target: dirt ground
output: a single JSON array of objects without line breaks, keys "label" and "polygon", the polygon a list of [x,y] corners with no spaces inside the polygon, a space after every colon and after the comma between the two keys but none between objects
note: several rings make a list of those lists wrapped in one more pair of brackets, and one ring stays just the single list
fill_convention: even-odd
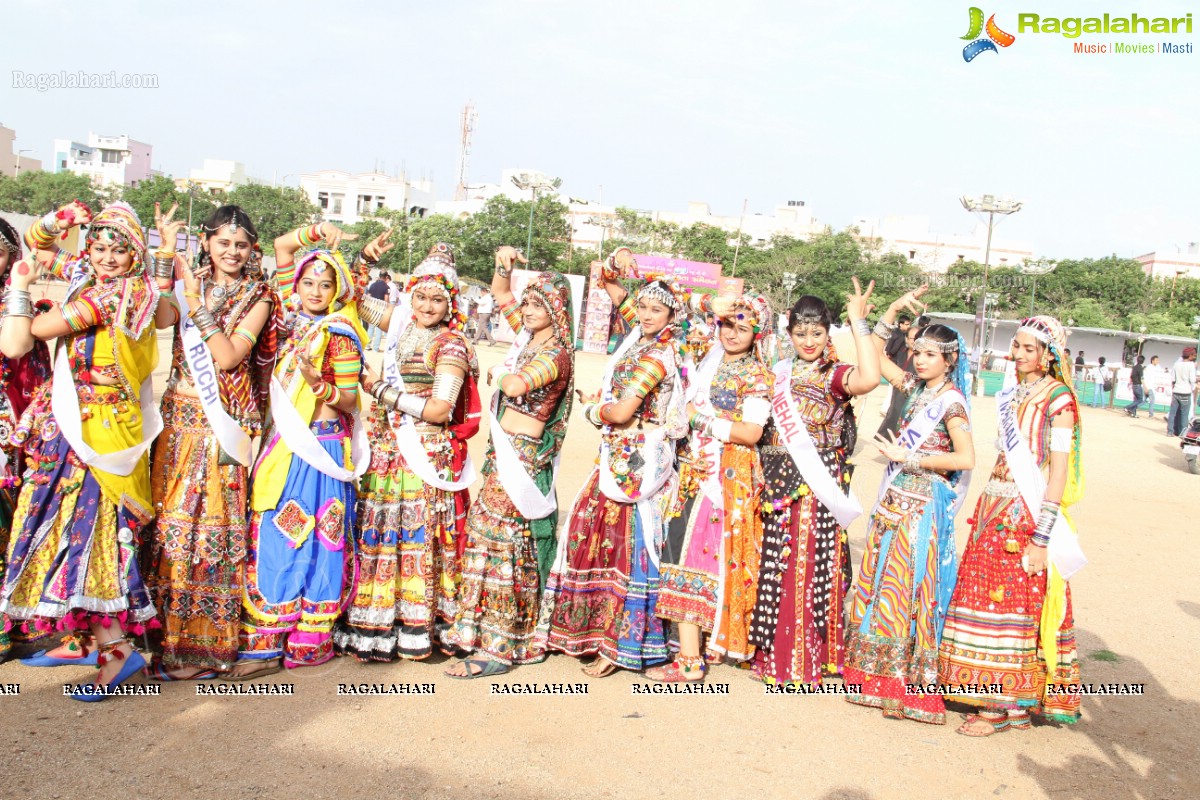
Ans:
[{"label": "dirt ground", "polygon": [[[62,684],[89,680],[86,668],[31,669],[12,662],[0,666],[0,684],[20,684],[19,696],[0,695],[0,798],[315,798],[384,796],[394,798],[638,798],[642,797],[931,798],[1194,798],[1200,791],[1192,760],[1200,733],[1200,692],[1188,682],[1200,624],[1200,594],[1193,570],[1200,554],[1196,508],[1200,477],[1188,474],[1179,448],[1160,418],[1130,420],[1113,411],[1083,409],[1086,494],[1073,513],[1091,564],[1073,580],[1075,616],[1084,682],[1144,684],[1144,696],[1085,697],[1082,722],[1071,728],[1042,727],[977,740],[955,735],[956,714],[943,727],[883,719],[878,711],[849,705],[837,696],[768,695],[746,672],[724,665],[711,672],[709,684],[728,684],[728,695],[634,695],[642,679],[624,671],[601,681],[584,678],[575,659],[558,655],[495,680],[455,681],[442,676],[443,659],[366,666],[347,659],[266,679],[294,685],[294,696],[201,697],[192,682],[164,684],[159,697],[123,697],[85,706],[62,697]],[[594,460],[599,435],[575,412],[559,484],[559,502],[568,505]],[[978,469],[984,476],[994,460],[995,401],[980,397],[973,406]],[[882,473],[882,460],[871,446],[860,445],[853,489],[868,508]],[[434,684],[433,695],[338,696],[338,683]],[[492,693],[492,684],[588,683],[585,695],[504,695]],[[601,356],[579,354],[577,386],[589,391],[597,387],[605,364]],[[865,399],[859,439],[868,441],[879,421],[880,390]],[[860,518],[850,529],[855,565],[860,561],[866,522]],[[505,350],[483,346],[479,357],[484,369],[500,360]],[[471,444],[477,463],[481,461],[486,431]],[[966,510],[959,518],[959,551],[967,537]],[[971,508],[986,478],[977,476],[967,508]]]}]

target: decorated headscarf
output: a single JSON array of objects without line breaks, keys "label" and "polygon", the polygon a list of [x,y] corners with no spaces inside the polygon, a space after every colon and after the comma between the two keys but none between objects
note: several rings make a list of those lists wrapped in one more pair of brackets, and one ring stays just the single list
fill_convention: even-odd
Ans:
[{"label": "decorated headscarf", "polygon": [[335,293],[329,308],[330,313],[336,312],[354,301],[355,285],[351,271],[340,253],[322,249],[317,249],[304,254],[297,263],[293,285],[288,293],[291,297],[295,297],[296,288],[307,269],[311,269],[314,273],[323,277],[329,271],[335,282]]},{"label": "decorated headscarf", "polygon": [[131,272],[136,271],[145,261],[146,243],[144,230],[136,213],[130,205],[124,202],[116,202],[103,208],[90,222],[86,239],[86,247],[97,241],[105,241],[112,244],[128,247],[135,254],[135,263]]},{"label": "decorated headscarf", "polygon": [[772,358],[774,339],[773,313],[768,299],[758,291],[748,290],[733,301],[731,306],[718,315],[718,320],[745,320],[751,323],[754,331],[753,346],[755,357],[759,362],[768,367],[772,366]]},{"label": "decorated headscarf", "polygon": [[445,295],[448,299],[447,320],[451,329],[460,331],[464,330],[467,322],[466,317],[459,307],[460,287],[453,254],[449,246],[441,241],[432,246],[426,258],[414,269],[406,287],[406,292],[411,292],[418,287],[435,290]]},{"label": "decorated headscarf", "polygon": [[0,248],[9,252],[10,256],[10,264],[20,259],[22,254],[21,239],[17,232],[12,225],[2,218],[0,218]]},{"label": "decorated headscarf", "polygon": [[531,296],[546,309],[550,316],[555,336],[566,346],[573,348],[574,336],[573,313],[571,302],[571,288],[566,278],[559,273],[549,272],[538,272],[524,289],[523,299]]}]

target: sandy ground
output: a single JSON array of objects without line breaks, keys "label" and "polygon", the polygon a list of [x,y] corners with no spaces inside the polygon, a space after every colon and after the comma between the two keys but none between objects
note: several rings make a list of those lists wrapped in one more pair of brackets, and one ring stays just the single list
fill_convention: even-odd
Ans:
[{"label": "sandy ground", "polygon": [[[728,685],[727,695],[635,695],[643,680],[625,671],[601,681],[582,677],[576,660],[560,655],[494,680],[456,682],[442,676],[442,660],[364,666],[348,659],[267,679],[294,685],[294,696],[200,697],[194,683],[164,684],[159,697],[125,697],[87,706],[62,698],[62,683],[89,680],[86,668],[30,669],[11,662],[0,666],[0,684],[19,684],[19,696],[0,695],[0,798],[146,797],[301,798],[349,797],[606,798],[675,797],[900,798],[1188,798],[1200,796],[1192,760],[1200,732],[1200,701],[1189,666],[1200,629],[1200,597],[1193,571],[1199,555],[1195,507],[1200,478],[1187,473],[1180,450],[1160,419],[1131,421],[1112,411],[1084,409],[1086,494],[1074,515],[1091,563],[1072,583],[1084,681],[1144,684],[1144,695],[1084,698],[1082,722],[1072,728],[1043,727],[976,740],[956,735],[957,715],[943,727],[889,720],[834,696],[769,695],[743,671],[725,665],[714,670],[708,683]],[[594,461],[599,436],[577,413],[567,443],[559,490],[560,504],[568,504]],[[995,403],[981,398],[974,403],[979,471],[994,463]],[[587,695],[519,696],[493,694],[492,684],[587,682]],[[434,684],[433,695],[338,696],[338,683]],[[875,495],[883,464],[872,448],[860,446],[854,489],[864,504]],[[579,354],[577,385],[589,391],[598,385],[605,361],[600,356]],[[879,422],[879,391],[864,403],[860,439],[868,440]],[[861,519],[850,530],[856,566],[861,556],[865,525]],[[483,346],[479,358],[484,369],[498,362],[505,350]],[[477,462],[482,456],[486,431],[471,444]],[[960,551],[967,533],[964,511],[958,533]],[[968,509],[982,487],[981,478],[974,485]]]}]

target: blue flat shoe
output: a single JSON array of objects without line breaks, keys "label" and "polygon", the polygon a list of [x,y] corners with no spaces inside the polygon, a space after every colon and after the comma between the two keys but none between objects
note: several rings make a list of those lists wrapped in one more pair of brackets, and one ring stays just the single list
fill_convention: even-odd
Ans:
[{"label": "blue flat shoe", "polygon": [[88,655],[75,658],[62,658],[49,656],[46,650],[42,650],[29,657],[20,659],[19,663],[25,666],[34,667],[50,667],[74,665],[87,666],[98,666],[98,651],[94,648]]},{"label": "blue flat shoe", "polygon": [[70,695],[72,699],[84,702],[98,702],[108,698],[111,691],[146,667],[146,661],[137,651],[133,651],[125,658],[125,662],[117,676],[110,683],[105,686],[96,683],[80,686]]}]

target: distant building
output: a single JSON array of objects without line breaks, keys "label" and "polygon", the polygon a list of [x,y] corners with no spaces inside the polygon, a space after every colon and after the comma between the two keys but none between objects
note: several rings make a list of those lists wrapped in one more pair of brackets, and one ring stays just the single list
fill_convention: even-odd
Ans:
[{"label": "distant building", "polygon": [[1187,278],[1200,279],[1200,243],[1192,242],[1187,245],[1186,249],[1174,248],[1175,252],[1152,252],[1136,257],[1141,264],[1145,273],[1149,276],[1173,281],[1179,278]]},{"label": "distant building", "polygon": [[201,168],[192,168],[187,179],[176,179],[175,183],[181,189],[186,189],[189,183],[210,191],[217,191],[228,192],[237,186],[252,182],[246,175],[244,165],[240,162],[228,160],[210,159],[205,159]]},{"label": "distant building", "polygon": [[22,155],[16,148],[16,131],[0,125],[0,174],[15,177],[21,172],[40,170],[42,165],[40,160]]},{"label": "distant building", "polygon": [[[961,261],[984,262],[987,248],[987,225],[980,223],[968,234],[951,234],[930,232],[930,218],[922,216],[886,216],[882,218],[858,217],[851,223],[859,229],[858,238],[866,243],[878,242],[879,254],[899,253],[926,272],[945,272],[954,264]],[[1034,258],[1034,249],[1031,243],[1007,238],[998,225],[993,227],[990,265],[996,267],[1016,267],[1026,260]]]},{"label": "distant building", "polygon": [[319,172],[299,175],[300,187],[320,210],[323,219],[343,225],[352,225],[385,209],[406,211],[411,216],[422,217],[433,210],[436,202],[432,182],[428,180],[410,181],[402,174],[395,176],[374,172],[353,174],[338,170],[324,170]]},{"label": "distant building", "polygon": [[151,168],[152,145],[131,139],[127,135],[113,136],[104,136],[89,132],[87,144],[65,139],[54,139],[52,172],[72,172],[88,176],[97,184],[134,186],[155,174]]}]

